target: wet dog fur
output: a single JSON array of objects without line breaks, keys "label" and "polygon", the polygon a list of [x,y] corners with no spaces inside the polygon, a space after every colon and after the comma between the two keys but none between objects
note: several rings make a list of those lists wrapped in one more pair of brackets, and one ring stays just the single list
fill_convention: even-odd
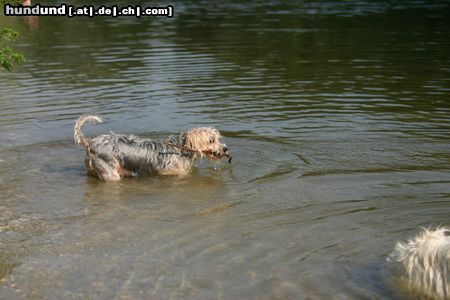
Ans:
[{"label": "wet dog fur", "polygon": [[217,129],[206,127],[195,128],[171,137],[166,141],[158,141],[133,135],[126,135],[111,133],[98,136],[92,139],[85,137],[82,130],[85,122],[103,122],[97,115],[86,115],[80,117],[76,122],[74,130],[74,138],[76,143],[85,147],[86,151],[85,164],[89,174],[97,177],[105,181],[117,181],[125,177],[131,177],[153,175],[185,175],[189,173],[197,159],[205,157],[212,160],[220,160],[223,156],[231,157],[225,144],[221,143],[221,134]]},{"label": "wet dog fur", "polygon": [[434,299],[450,299],[450,228],[441,227],[434,230],[427,229],[423,229],[420,234],[404,243],[398,241],[394,250],[390,257],[400,264],[404,277],[407,281],[410,292]]}]

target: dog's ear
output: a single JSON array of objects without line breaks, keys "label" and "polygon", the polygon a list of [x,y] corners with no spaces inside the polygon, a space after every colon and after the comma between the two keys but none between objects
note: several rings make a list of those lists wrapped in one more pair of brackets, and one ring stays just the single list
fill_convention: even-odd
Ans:
[{"label": "dog's ear", "polygon": [[200,130],[196,129],[190,129],[186,134],[186,147],[187,147],[194,150],[202,151],[204,147],[204,143],[202,140],[201,135],[202,135]]},{"label": "dog's ear", "polygon": [[203,157],[203,153],[201,150],[199,143],[198,135],[195,129],[192,129],[186,133],[185,140],[185,146],[190,149],[199,151],[200,152],[195,152],[194,155],[198,155],[202,158]]},{"label": "dog's ear", "polygon": [[187,132],[185,136],[185,143],[184,145],[189,148],[193,149],[193,143],[194,145],[192,130],[191,130]]}]

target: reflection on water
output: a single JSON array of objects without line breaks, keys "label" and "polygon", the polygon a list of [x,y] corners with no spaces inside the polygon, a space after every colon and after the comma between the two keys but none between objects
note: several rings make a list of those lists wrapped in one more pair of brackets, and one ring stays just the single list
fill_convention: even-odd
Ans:
[{"label": "reflection on water", "polygon": [[[174,4],[175,18],[40,18],[38,28],[30,31],[23,19],[0,17],[0,26],[16,27],[23,34],[17,46],[28,60],[11,74],[0,74],[0,256],[0,298],[213,298],[239,299],[256,298],[296,299],[301,298],[411,298],[395,283],[384,261],[396,241],[416,233],[420,226],[449,225],[450,131],[448,3],[437,1],[415,1],[411,3],[374,2],[244,3],[238,1],[215,3],[186,1]],[[101,115],[107,122],[85,128],[89,136],[109,131],[143,134],[158,138],[197,126],[215,126],[222,131],[234,157],[232,165],[201,162],[191,176],[131,179],[116,183],[104,183],[85,175],[82,150],[72,144],[74,119],[85,112]]]}]

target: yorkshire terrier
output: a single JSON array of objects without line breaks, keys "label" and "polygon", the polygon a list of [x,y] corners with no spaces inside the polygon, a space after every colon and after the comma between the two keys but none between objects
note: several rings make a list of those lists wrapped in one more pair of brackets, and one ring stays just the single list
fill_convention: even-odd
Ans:
[{"label": "yorkshire terrier", "polygon": [[221,142],[221,134],[217,129],[206,127],[195,128],[171,137],[165,141],[157,141],[132,135],[125,135],[112,133],[98,136],[92,139],[86,138],[81,130],[86,122],[103,122],[97,115],[86,115],[80,117],[76,122],[74,130],[74,138],[76,143],[85,147],[86,151],[85,164],[89,174],[97,177],[105,181],[117,181],[125,177],[134,177],[152,175],[185,175],[189,173],[197,159],[205,157],[216,161],[227,156],[231,163],[231,156],[226,145]]}]

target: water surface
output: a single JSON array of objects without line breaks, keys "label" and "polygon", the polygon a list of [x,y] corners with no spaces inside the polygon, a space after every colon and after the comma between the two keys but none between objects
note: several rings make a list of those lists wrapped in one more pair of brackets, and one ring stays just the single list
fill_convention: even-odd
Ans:
[{"label": "water surface", "polygon": [[[85,18],[43,17],[35,19],[0,17],[0,26],[14,27],[22,34],[16,46],[28,59],[11,74],[0,73],[0,299],[40,298],[209,299],[415,299],[399,286],[385,261],[396,240],[403,240],[417,232],[420,226],[450,225],[450,70],[449,1],[416,1],[406,2],[376,1],[342,2],[324,1],[289,3],[274,1],[264,3],[187,1],[173,3],[175,18]],[[85,174],[82,151],[72,142],[74,120],[85,112],[102,116],[106,123],[85,127],[89,137],[111,130],[160,138],[198,126],[216,126],[234,155],[233,164],[201,162],[190,176],[128,179],[118,183],[104,183]],[[147,7],[155,3],[138,2]],[[123,5],[123,0],[109,3]]]}]

